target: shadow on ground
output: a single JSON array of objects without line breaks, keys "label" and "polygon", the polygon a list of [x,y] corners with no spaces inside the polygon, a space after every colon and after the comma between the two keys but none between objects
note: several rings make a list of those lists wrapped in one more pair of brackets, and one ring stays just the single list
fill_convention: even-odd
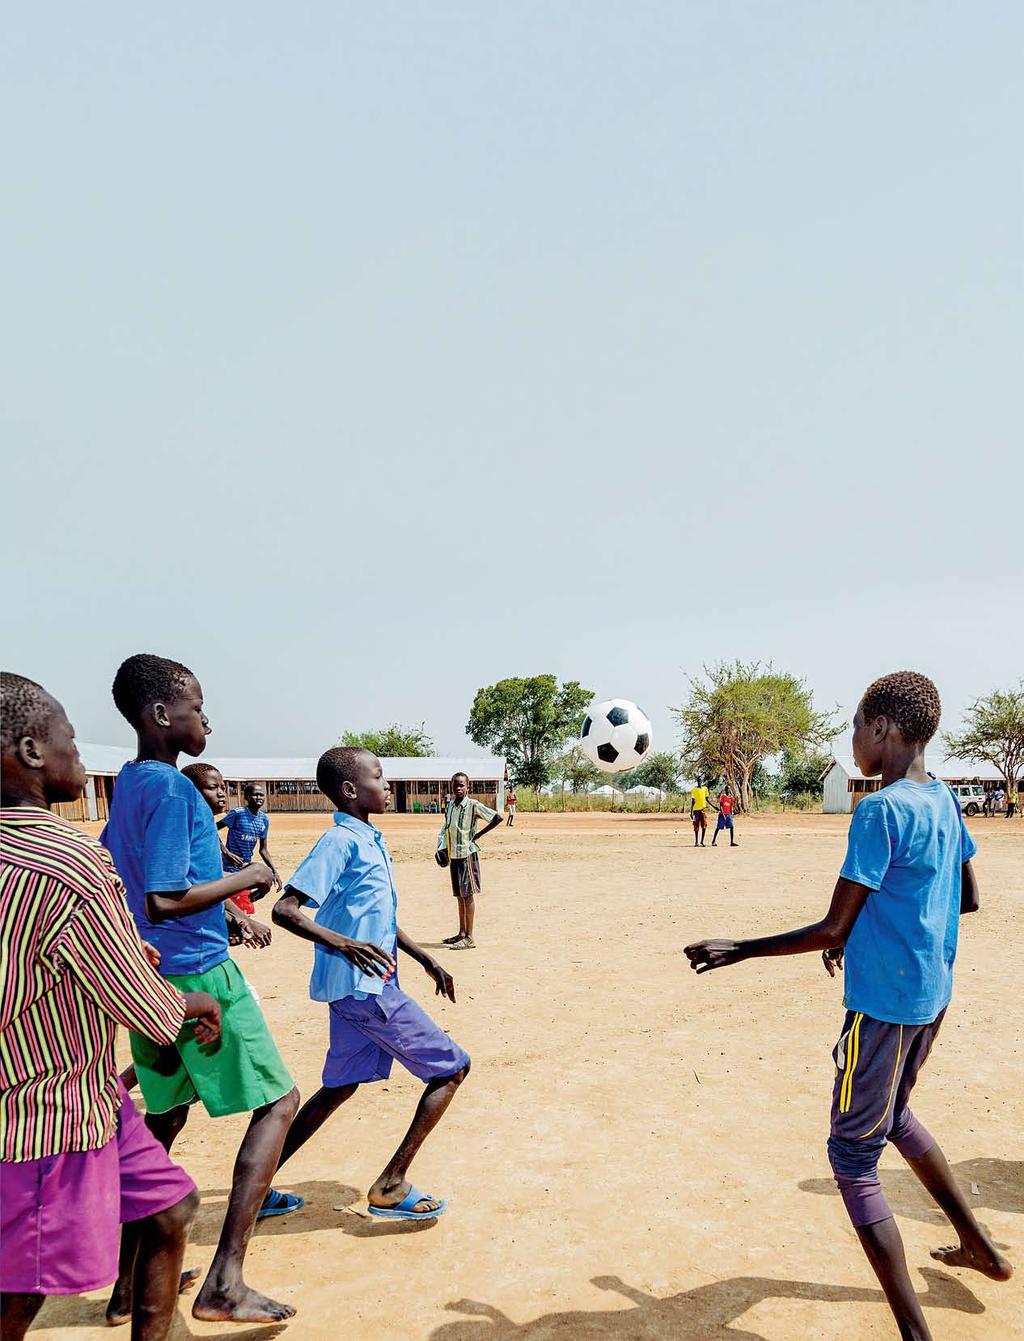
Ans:
[{"label": "shadow on ground", "polygon": [[[887,1309],[881,1290],[755,1277],[740,1277],[711,1283],[662,1299],[642,1293],[612,1275],[593,1278],[594,1286],[620,1294],[635,1306],[629,1309],[595,1311],[575,1310],[548,1314],[519,1325],[492,1306],[467,1299],[446,1306],[471,1318],[443,1324],[432,1333],[430,1341],[561,1341],[587,1341],[595,1337],[607,1341],[709,1341],[767,1341],[761,1334],[732,1324],[753,1306],[769,1299],[789,1299],[840,1303],[869,1302]],[[973,1314],[984,1313],[984,1305],[958,1280],[931,1269],[922,1270],[928,1287],[921,1297],[924,1308],[938,1308]]]},{"label": "shadow on ground", "polygon": [[[255,1233],[259,1237],[270,1236],[275,1237],[339,1229],[347,1235],[362,1238],[384,1237],[399,1234],[424,1232],[437,1225],[437,1220],[418,1222],[377,1220],[365,1211],[365,1194],[347,1184],[326,1180],[297,1183],[282,1179],[280,1186],[304,1198],[305,1206],[298,1211],[282,1216],[271,1217],[258,1222]],[[202,1201],[190,1234],[190,1245],[197,1247],[216,1247],[225,1213],[228,1188],[201,1189]]]},{"label": "shadow on ground", "polygon": [[[989,1158],[978,1158],[951,1165],[954,1176],[973,1211],[986,1210],[1024,1214],[1024,1162]],[[904,1167],[882,1169],[881,1176],[885,1193],[895,1214],[931,1225],[949,1227],[949,1222],[928,1195],[912,1171]],[[797,1184],[801,1190],[821,1195],[838,1195],[834,1181],[830,1178],[806,1180]],[[971,1188],[978,1187],[976,1195]]]}]

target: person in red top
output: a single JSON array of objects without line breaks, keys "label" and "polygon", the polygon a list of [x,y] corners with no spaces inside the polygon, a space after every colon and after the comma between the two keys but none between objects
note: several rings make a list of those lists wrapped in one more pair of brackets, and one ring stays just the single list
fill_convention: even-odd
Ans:
[{"label": "person in red top", "polygon": [[733,812],[735,801],[730,788],[727,784],[719,798],[718,809],[718,818],[715,833],[712,840],[712,848],[716,845],[718,833],[725,829],[729,830],[730,842],[730,847],[737,846],[734,834]]}]

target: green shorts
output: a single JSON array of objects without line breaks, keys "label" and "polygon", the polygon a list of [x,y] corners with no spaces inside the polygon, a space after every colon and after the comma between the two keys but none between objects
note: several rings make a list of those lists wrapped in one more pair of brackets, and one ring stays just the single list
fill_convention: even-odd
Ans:
[{"label": "green shorts", "polygon": [[202,991],[214,996],[222,1010],[221,1036],[213,1045],[196,1042],[193,1022],[186,1022],[173,1045],[160,1045],[137,1033],[130,1034],[131,1050],[147,1111],[156,1114],[201,1100],[212,1118],[248,1112],[275,1102],[294,1088],[294,1081],[285,1066],[258,1005],[240,969],[230,957],[206,973],[190,975],[168,975],[166,979],[184,993]]}]

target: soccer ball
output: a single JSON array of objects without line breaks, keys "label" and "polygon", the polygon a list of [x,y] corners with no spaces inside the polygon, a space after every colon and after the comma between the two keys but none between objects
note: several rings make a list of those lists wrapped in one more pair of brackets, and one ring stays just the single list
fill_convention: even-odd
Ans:
[{"label": "soccer ball", "polygon": [[591,705],[581,729],[580,746],[588,758],[602,771],[614,773],[632,769],[641,763],[651,747],[651,724],[646,714],[631,701],[623,699],[611,699]]}]

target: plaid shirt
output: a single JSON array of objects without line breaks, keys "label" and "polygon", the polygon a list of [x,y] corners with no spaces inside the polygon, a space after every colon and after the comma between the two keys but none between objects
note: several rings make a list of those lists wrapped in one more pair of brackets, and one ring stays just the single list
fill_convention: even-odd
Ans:
[{"label": "plaid shirt", "polygon": [[485,825],[498,816],[497,812],[479,801],[467,796],[461,803],[451,801],[446,805],[445,820],[438,835],[437,850],[446,850],[449,858],[463,859],[480,850],[473,840],[476,819]]}]

